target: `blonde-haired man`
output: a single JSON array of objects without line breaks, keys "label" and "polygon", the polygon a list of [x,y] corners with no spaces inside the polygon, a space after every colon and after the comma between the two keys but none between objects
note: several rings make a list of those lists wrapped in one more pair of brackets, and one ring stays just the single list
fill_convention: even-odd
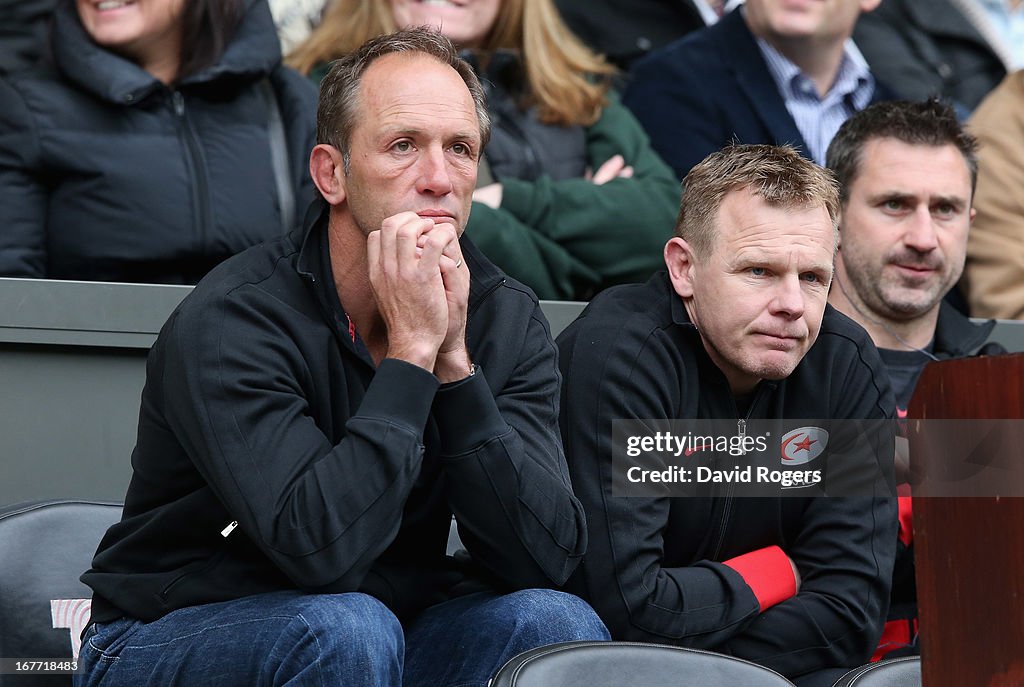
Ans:
[{"label": "blonde-haired man", "polygon": [[[826,305],[836,243],[838,188],[831,175],[787,146],[730,146],[697,164],[686,178],[676,235],[664,248],[667,269],[643,285],[618,287],[600,295],[558,339],[563,380],[561,426],[574,489],[588,513],[590,549],[569,587],[592,603],[615,639],[658,642],[725,652],[766,665],[804,685],[829,685],[844,669],[867,661],[881,631],[887,605],[895,535],[893,498],[816,498],[799,489],[767,498],[740,498],[734,484],[713,484],[692,498],[679,495],[672,483],[634,497],[616,493],[619,466],[614,420],[729,420],[742,439],[748,422],[772,418],[882,420],[892,415],[893,401],[878,354],[864,330]],[[804,427],[805,433],[762,438],[778,456],[812,472],[832,457],[823,455],[826,436]],[[708,445],[689,445],[670,467],[714,466]],[[732,454],[721,459],[741,472],[746,458]]]}]

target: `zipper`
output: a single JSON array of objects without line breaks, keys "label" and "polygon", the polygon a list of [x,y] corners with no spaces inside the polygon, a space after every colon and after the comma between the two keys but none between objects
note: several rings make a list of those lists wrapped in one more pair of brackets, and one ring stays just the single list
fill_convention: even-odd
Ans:
[{"label": "zipper", "polygon": [[179,90],[171,90],[172,107],[179,124],[179,134],[184,143],[185,151],[185,164],[190,178],[195,181],[195,186],[192,190],[193,206],[193,224],[197,231],[195,250],[202,255],[212,223],[210,214],[209,183],[206,172],[205,158],[196,132],[187,116],[185,98]]},{"label": "zipper", "polygon": [[726,532],[734,498],[733,489],[734,491],[734,484],[730,483],[726,485],[726,494],[722,497],[723,508],[718,533],[718,539],[712,554],[709,560],[718,560],[724,543]]},{"label": "zipper", "polygon": [[[710,560],[718,560],[722,550],[734,500],[735,484],[731,482],[726,485],[726,493],[722,498],[722,515],[719,526],[717,542]],[[767,388],[763,383],[758,389],[756,394],[747,411],[745,417],[737,419],[737,429],[740,437],[746,437],[747,422],[751,417],[753,411],[758,404],[768,393]],[[733,399],[733,408],[738,416],[738,410]]]}]

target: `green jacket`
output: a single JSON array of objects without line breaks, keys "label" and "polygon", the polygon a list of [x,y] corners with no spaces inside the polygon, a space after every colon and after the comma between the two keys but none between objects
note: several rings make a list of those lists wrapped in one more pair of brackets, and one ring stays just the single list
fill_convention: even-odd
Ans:
[{"label": "green jacket", "polygon": [[478,247],[506,273],[530,286],[542,299],[587,299],[597,291],[614,284],[643,281],[664,266],[662,253],[665,242],[671,237],[679,205],[680,187],[669,167],[654,152],[645,133],[631,113],[613,96],[598,122],[585,129],[588,163],[593,171],[617,153],[635,170],[631,178],[617,178],[599,187],[583,178],[556,181],[543,176],[535,181],[504,179],[501,207],[496,209],[474,202],[467,232]]}]

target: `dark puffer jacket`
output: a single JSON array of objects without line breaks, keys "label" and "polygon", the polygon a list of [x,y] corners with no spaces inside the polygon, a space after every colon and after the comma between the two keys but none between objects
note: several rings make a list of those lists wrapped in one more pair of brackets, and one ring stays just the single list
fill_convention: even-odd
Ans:
[{"label": "dark puffer jacket", "polygon": [[[53,30],[54,63],[0,80],[0,276],[176,283],[195,283],[215,264],[246,247],[277,236],[298,223],[314,192],[306,164],[315,136],[316,91],[306,80],[282,65],[274,25],[265,0],[249,0],[246,13],[220,61],[169,88],[135,64],[94,44],[83,28],[70,1],[58,9]],[[283,222],[272,154],[270,124],[275,100],[280,112],[287,154],[280,168],[294,196],[294,212]]]}]

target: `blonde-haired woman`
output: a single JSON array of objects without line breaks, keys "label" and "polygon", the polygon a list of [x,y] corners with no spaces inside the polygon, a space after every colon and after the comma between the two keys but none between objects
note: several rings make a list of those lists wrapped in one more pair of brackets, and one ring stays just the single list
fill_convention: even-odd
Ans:
[{"label": "blonde-haired woman", "polygon": [[484,81],[494,128],[482,165],[467,233],[482,251],[509,275],[529,285],[542,298],[585,299],[610,284],[644,280],[662,266],[663,243],[671,236],[678,204],[678,184],[670,169],[654,153],[641,127],[609,88],[613,68],[583,45],[564,25],[550,0],[461,0],[447,3],[410,0],[333,0],[319,28],[287,60],[293,66],[317,80],[326,72],[327,63],[352,50],[371,37],[409,26],[433,25],[458,45]]}]

